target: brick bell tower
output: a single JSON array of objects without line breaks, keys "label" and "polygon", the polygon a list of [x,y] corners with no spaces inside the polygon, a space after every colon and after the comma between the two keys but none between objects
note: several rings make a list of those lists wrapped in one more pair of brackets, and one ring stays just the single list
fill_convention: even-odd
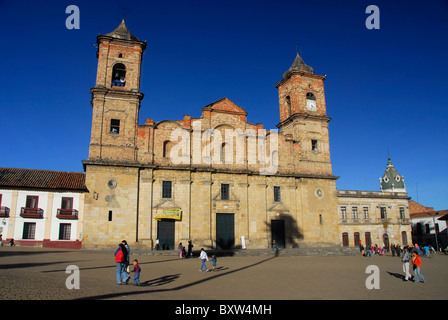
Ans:
[{"label": "brick bell tower", "polygon": [[141,41],[131,34],[124,21],[112,32],[97,36],[98,49],[97,53],[98,63],[96,85],[91,90],[92,98],[91,102],[93,109],[91,137],[88,160],[112,162],[137,162],[137,135],[139,108],[144,95],[140,91],[140,78],[142,58],[146,46],[146,42]]},{"label": "brick bell tower", "polygon": [[86,173],[86,185],[90,194],[84,198],[84,210],[82,240],[84,248],[95,248],[99,246],[110,246],[126,238],[130,244],[138,242],[138,222],[139,170],[134,165],[137,161],[137,138],[139,110],[143,95],[140,91],[140,81],[142,57],[147,43],[143,42],[130,33],[123,20],[119,26],[112,32],[97,36],[98,49],[97,53],[98,63],[96,83],[91,90],[92,97],[91,104],[93,109],[91,135],[88,159],[83,161],[84,169]]},{"label": "brick bell tower", "polygon": [[280,121],[277,126],[282,134],[292,136],[294,142],[294,146],[298,156],[295,165],[297,173],[314,174],[332,175],[329,144],[328,123],[331,119],[326,114],[326,109],[324,87],[323,81],[327,77],[315,74],[313,68],[305,64],[302,58],[297,54],[292,65],[283,75],[282,80],[276,84],[279,96]]}]

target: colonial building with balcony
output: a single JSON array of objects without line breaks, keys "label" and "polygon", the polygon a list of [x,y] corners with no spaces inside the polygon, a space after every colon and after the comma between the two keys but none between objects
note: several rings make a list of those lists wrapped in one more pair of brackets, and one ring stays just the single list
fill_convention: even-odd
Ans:
[{"label": "colonial building with balcony", "polygon": [[3,244],[7,245],[13,238],[15,244],[23,246],[36,246],[66,248],[81,248],[80,236],[82,232],[82,221],[84,202],[84,194],[87,190],[85,186],[85,175],[81,172],[64,172],[28,169],[6,168],[0,168],[0,234],[2,234]]},{"label": "colonial building with balcony", "polygon": [[339,222],[342,242],[342,246],[358,246],[359,244],[384,246],[388,248],[393,244],[406,245],[412,245],[411,222],[409,211],[409,198],[406,191],[404,179],[394,167],[389,158],[385,173],[380,179],[381,191],[337,190]]}]

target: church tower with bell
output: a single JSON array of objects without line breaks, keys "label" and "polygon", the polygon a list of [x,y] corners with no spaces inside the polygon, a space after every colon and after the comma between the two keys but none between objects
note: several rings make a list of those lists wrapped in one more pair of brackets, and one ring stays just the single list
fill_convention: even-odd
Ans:
[{"label": "church tower with bell", "polygon": [[97,53],[98,63],[96,85],[91,90],[92,98],[91,102],[93,109],[91,140],[89,147],[89,160],[102,161],[135,162],[137,158],[137,148],[136,139],[138,127],[138,119],[140,104],[144,95],[140,91],[140,78],[142,58],[146,46],[146,42],[141,41],[131,34],[124,21],[112,32],[102,35],[98,35],[97,40],[98,49]]},{"label": "church tower with bell", "polygon": [[331,119],[326,114],[326,107],[323,81],[327,78],[324,76],[315,74],[313,68],[307,65],[297,52],[297,54],[291,66],[283,75],[282,80],[276,84],[279,96],[280,121],[277,126],[283,135],[292,137],[296,156],[295,168],[297,172],[308,174],[332,175],[332,169],[330,157],[329,137],[328,130],[328,123]]},{"label": "church tower with bell", "polygon": [[116,234],[126,239],[137,239],[138,231],[133,224],[138,220],[138,190],[139,172],[136,166],[138,156],[138,122],[140,105],[144,95],[140,90],[140,82],[142,58],[147,44],[136,37],[130,32],[124,21],[111,33],[97,35],[97,49],[98,66],[95,86],[91,90],[92,119],[91,136],[88,159],[82,162],[86,173],[86,186],[89,191],[89,196],[85,198],[84,208],[86,213],[84,217],[83,230],[83,242],[86,246],[95,247],[100,243],[100,239],[109,239],[114,242],[118,240],[110,236]]}]

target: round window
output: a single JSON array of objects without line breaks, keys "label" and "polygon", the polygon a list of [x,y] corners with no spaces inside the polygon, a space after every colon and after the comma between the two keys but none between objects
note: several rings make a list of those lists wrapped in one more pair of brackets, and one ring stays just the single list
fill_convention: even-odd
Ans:
[{"label": "round window", "polygon": [[116,181],[114,180],[109,180],[107,184],[110,189],[114,189],[117,185]]}]

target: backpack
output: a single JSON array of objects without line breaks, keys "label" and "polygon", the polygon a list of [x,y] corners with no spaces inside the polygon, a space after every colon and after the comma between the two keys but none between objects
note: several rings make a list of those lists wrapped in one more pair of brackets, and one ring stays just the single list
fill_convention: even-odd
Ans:
[{"label": "backpack", "polygon": [[121,248],[120,247],[116,253],[115,258],[116,263],[117,262],[121,262],[120,263],[124,261],[124,256],[123,252]]}]

